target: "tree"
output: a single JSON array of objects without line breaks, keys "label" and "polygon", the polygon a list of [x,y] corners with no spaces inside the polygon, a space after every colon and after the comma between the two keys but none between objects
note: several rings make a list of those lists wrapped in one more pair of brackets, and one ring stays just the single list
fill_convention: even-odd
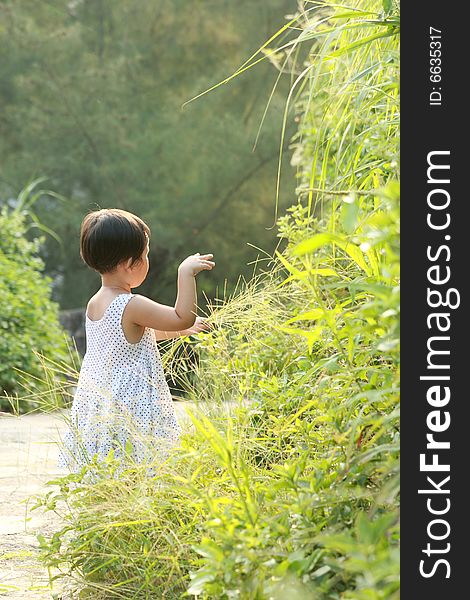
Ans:
[{"label": "tree", "polygon": [[[182,109],[183,103],[230,73],[258,47],[292,5],[288,0],[276,0],[269,3],[172,0],[132,2],[122,0],[33,2],[26,0],[1,3],[0,39],[6,51],[0,69],[0,98],[4,107],[0,122],[0,159],[3,165],[2,188],[10,194],[32,176],[48,176],[49,186],[70,199],[65,206],[45,197],[37,204],[38,217],[58,233],[64,244],[48,240],[43,253],[47,271],[55,280],[56,297],[64,308],[82,306],[99,281],[78,259],[78,228],[83,215],[91,208],[116,206],[133,211],[149,222],[152,229],[151,272],[142,290],[167,303],[175,299],[175,267],[188,253],[210,251],[215,253],[219,268],[209,277],[201,277],[200,288],[211,296],[227,277],[230,290],[240,273],[248,275],[253,269],[246,264],[258,254],[246,244],[250,241],[269,251],[274,245],[274,197],[279,141],[279,113],[284,103],[285,89],[276,93],[255,154],[251,150],[266,101],[267,78],[274,81],[275,75],[268,65],[261,65],[255,78],[249,74]],[[291,180],[285,187],[281,202],[289,206],[293,187]]]}]

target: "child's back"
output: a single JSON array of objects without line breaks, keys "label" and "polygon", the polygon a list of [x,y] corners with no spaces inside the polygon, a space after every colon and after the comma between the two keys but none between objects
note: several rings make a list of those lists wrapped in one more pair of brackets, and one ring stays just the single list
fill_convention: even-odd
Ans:
[{"label": "child's back", "polygon": [[99,458],[105,458],[112,447],[117,457],[129,441],[132,445],[131,456],[138,462],[151,458],[155,453],[164,449],[168,443],[177,443],[181,429],[177,420],[169,388],[165,378],[153,329],[147,328],[138,343],[131,343],[126,339],[122,327],[122,316],[125,308],[135,295],[125,293],[115,296],[100,319],[92,320],[86,314],[86,332],[87,348],[80,374],[71,413],[71,427],[64,437],[64,448],[59,458],[59,466],[67,466],[73,470],[86,463],[93,454],[97,453]]}]

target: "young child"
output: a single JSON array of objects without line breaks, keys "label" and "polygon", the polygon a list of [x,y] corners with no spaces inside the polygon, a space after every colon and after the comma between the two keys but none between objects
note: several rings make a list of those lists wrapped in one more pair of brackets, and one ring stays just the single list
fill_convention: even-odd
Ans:
[{"label": "young child", "polygon": [[131,291],[145,280],[149,267],[148,255],[149,251],[150,229],[140,218],[126,211],[117,209],[102,209],[87,214],[82,223],[80,237],[80,254],[85,263],[101,275],[101,287],[88,303],[86,313],[86,349],[71,410],[70,426],[64,437],[57,465],[76,472],[97,453],[99,461],[106,457],[112,448],[116,457],[130,456],[136,462],[151,460],[157,454],[163,458],[168,447],[178,441],[181,430],[177,420],[170,392],[164,374],[156,339],[165,339],[199,332],[205,328],[203,319],[196,317],[197,303],[195,276],[202,270],[211,270],[215,265],[212,254],[195,254],[187,257],[178,267],[178,291],[174,307],[161,304]]}]

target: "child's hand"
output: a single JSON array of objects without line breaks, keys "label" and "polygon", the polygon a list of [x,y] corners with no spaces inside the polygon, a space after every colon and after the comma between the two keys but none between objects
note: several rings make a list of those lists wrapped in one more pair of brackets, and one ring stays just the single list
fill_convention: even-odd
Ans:
[{"label": "child's hand", "polygon": [[205,318],[197,316],[195,322],[193,326],[185,330],[185,334],[188,335],[192,335],[197,334],[203,331],[207,331],[211,329],[211,325],[207,322]]},{"label": "child's hand", "polygon": [[183,273],[187,273],[193,276],[197,275],[200,271],[205,270],[212,270],[216,263],[209,259],[213,259],[213,254],[200,255],[200,253],[196,253],[196,254],[188,256],[178,267],[178,271]]}]

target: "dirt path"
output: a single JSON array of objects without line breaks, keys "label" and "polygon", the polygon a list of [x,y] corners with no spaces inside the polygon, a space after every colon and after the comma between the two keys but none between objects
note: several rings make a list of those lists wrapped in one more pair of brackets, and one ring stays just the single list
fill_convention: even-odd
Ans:
[{"label": "dirt path", "polygon": [[[46,482],[58,475],[66,473],[64,469],[56,468],[56,463],[59,449],[57,442],[66,428],[62,410],[52,414],[33,414],[16,417],[4,414],[0,415],[0,597],[23,599],[49,599],[62,596],[56,582],[51,590],[47,572],[38,561],[38,542],[35,534],[40,533],[47,536],[56,530],[59,525],[58,520],[51,512],[44,513],[40,510],[31,511],[31,501],[28,506],[27,498],[32,494],[39,493],[44,489]],[[189,419],[185,411],[185,403],[176,402],[175,407],[180,421]]]}]

